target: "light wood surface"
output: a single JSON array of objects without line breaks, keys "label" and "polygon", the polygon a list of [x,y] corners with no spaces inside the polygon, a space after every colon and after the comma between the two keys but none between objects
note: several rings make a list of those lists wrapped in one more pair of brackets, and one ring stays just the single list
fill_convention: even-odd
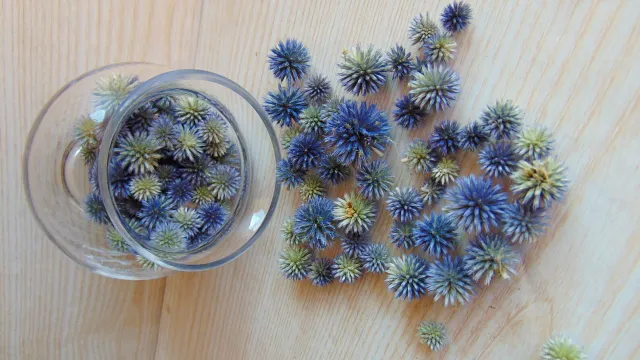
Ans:
[{"label": "light wood surface", "polygon": [[[369,275],[352,286],[333,285],[325,289],[283,280],[275,262],[282,245],[278,232],[281,223],[301,201],[296,193],[284,191],[277,212],[265,235],[248,253],[228,266],[204,273],[175,275],[165,280],[145,282],[117,281],[94,275],[69,260],[48,241],[29,212],[21,180],[21,157],[29,129],[42,105],[63,84],[89,69],[115,62],[146,61],[215,71],[236,81],[259,99],[276,86],[264,62],[270,46],[290,35],[306,42],[312,53],[314,70],[333,76],[341,49],[360,42],[386,48],[397,41],[409,46],[406,29],[412,17],[423,10],[438,14],[447,1],[210,1],[206,0],[158,1],[3,0],[0,4],[1,48],[0,202],[0,359],[535,359],[548,336],[563,332],[586,346],[590,359],[640,359],[640,225],[640,102],[640,1],[472,1],[475,17],[469,30],[458,38],[458,55],[453,65],[462,77],[462,93],[455,107],[438,116],[466,122],[477,117],[486,104],[504,96],[513,99],[526,109],[526,122],[546,124],[556,132],[559,157],[567,162],[572,185],[566,203],[555,208],[549,233],[535,245],[525,247],[525,271],[512,282],[500,281],[481,291],[471,307],[447,308],[428,299],[410,303],[392,299],[381,276]],[[415,337],[415,329],[423,318],[445,322],[452,344],[435,355]],[[392,85],[385,94],[370,98],[387,110],[399,90]],[[427,128],[410,134],[394,130],[398,137],[424,136]],[[384,241],[387,229],[379,225],[374,239]]]}]

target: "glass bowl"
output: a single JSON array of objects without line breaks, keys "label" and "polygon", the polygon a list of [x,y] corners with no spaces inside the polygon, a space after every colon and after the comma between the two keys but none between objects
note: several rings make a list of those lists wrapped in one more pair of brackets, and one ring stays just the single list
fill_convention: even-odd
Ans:
[{"label": "glass bowl", "polygon": [[[239,85],[221,75],[199,70],[171,70],[164,66],[145,63],[124,63],[106,66],[87,73],[68,83],[53,96],[40,113],[29,135],[23,161],[23,178],[29,204],[35,217],[50,239],[66,254],[80,264],[99,274],[114,278],[139,280],[163,277],[174,271],[200,271],[215,268],[233,260],[243,254],[259,237],[268,224],[278,202],[280,187],[275,178],[275,167],[281,156],[274,131],[267,115],[256,100]],[[226,136],[236,150],[234,163],[239,173],[240,184],[236,195],[223,204],[229,215],[217,231],[208,233],[196,244],[185,249],[171,250],[154,245],[149,239],[149,233],[139,233],[132,230],[121,205],[110,184],[113,179],[108,166],[114,157],[118,139],[131,115],[143,105],[164,98],[174,98],[186,93],[192,93],[206,100],[226,124]],[[139,84],[126,97],[106,110],[97,106],[94,91],[98,82],[115,74],[136,76]],[[81,146],[74,134],[74,128],[83,115],[88,116],[100,125],[100,141],[93,167],[95,179],[91,179]],[[88,220],[84,210],[85,198],[92,192],[100,195],[108,217],[108,225],[97,224]],[[125,252],[114,249],[107,240],[107,231],[114,233],[128,246]]]}]

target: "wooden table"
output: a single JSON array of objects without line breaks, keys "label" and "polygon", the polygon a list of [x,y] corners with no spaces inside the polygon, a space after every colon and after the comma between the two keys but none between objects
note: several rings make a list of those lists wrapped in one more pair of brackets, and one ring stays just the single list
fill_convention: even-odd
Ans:
[{"label": "wooden table", "polygon": [[[154,1],[4,0],[1,4],[1,76],[0,178],[2,186],[0,214],[0,359],[281,359],[534,359],[552,333],[566,333],[587,347],[591,359],[638,359],[640,331],[640,176],[638,155],[640,151],[640,3],[636,1],[472,1],[475,16],[471,28],[459,38],[458,55],[453,65],[461,74],[464,89],[455,107],[438,116],[466,122],[477,117],[486,104],[504,96],[511,98],[527,110],[526,122],[544,124],[556,132],[559,157],[567,162],[572,186],[566,202],[554,210],[550,232],[536,244],[526,248],[526,271],[512,282],[500,281],[481,291],[471,307],[446,308],[430,299],[409,303],[392,299],[381,276],[370,275],[352,286],[333,285],[326,289],[285,281],[278,272],[275,259],[282,246],[278,233],[281,221],[301,202],[297,193],[284,191],[276,214],[263,239],[237,261],[216,271],[175,275],[165,280],[142,282],[115,281],[90,273],[64,256],[46,237],[29,212],[21,180],[21,157],[28,131],[41,107],[58,88],[81,73],[106,64],[128,61],[145,61],[210,70],[235,80],[260,99],[277,85],[264,62],[269,48],[284,37],[293,36],[309,45],[316,70],[333,76],[341,49],[360,42],[386,48],[397,41],[406,46],[408,23],[421,10],[438,14],[447,1],[211,1],[206,0]],[[446,323],[452,343],[439,354],[432,354],[415,336],[415,328],[425,317]],[[389,111],[391,102],[382,96],[374,99]]]}]

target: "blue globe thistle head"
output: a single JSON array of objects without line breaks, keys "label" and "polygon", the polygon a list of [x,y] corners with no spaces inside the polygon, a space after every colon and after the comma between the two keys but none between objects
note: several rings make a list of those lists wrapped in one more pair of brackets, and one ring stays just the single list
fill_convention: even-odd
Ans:
[{"label": "blue globe thistle head", "polygon": [[428,111],[414,102],[412,95],[406,95],[397,99],[393,112],[394,120],[397,124],[404,128],[409,130],[417,128],[424,120],[428,113]]},{"label": "blue globe thistle head", "polygon": [[471,6],[463,1],[456,1],[446,6],[443,10],[441,16],[441,23],[445,30],[454,33],[463,31],[470,23],[472,16],[472,10]]},{"label": "blue globe thistle head", "polygon": [[458,74],[448,66],[441,65],[428,64],[419,68],[413,72],[413,76],[409,83],[410,93],[413,97],[414,102],[428,111],[442,111],[446,108],[450,107],[457,98],[460,88],[460,79]]},{"label": "blue globe thistle head", "polygon": [[304,133],[310,133],[318,135],[323,135],[325,131],[326,121],[321,117],[321,113],[320,108],[313,106],[308,106],[302,113],[300,119],[300,126]]},{"label": "blue globe thistle head", "polygon": [[328,101],[320,107],[321,111],[321,116],[325,123],[335,115],[339,112],[339,106],[345,103],[346,99],[343,97],[336,96],[332,96]]},{"label": "blue globe thistle head", "polygon": [[391,127],[385,113],[379,110],[375,104],[369,105],[364,102],[359,104],[354,101],[348,101],[339,106],[339,112],[327,121],[326,127],[327,133],[325,141],[333,150],[333,155],[346,164],[354,164],[358,166],[370,157],[374,152],[381,156],[390,139],[390,133]]},{"label": "blue globe thistle head", "polygon": [[171,251],[182,250],[186,250],[187,246],[187,235],[178,224],[171,222],[167,222],[158,225],[150,234],[150,240],[153,245],[162,249]]},{"label": "blue globe thistle head", "polygon": [[302,245],[307,242],[307,238],[302,234],[297,234],[295,231],[295,218],[291,217],[285,220],[282,225],[281,230],[281,236],[285,242],[289,245]]},{"label": "blue globe thistle head", "polygon": [[170,215],[170,221],[178,225],[183,232],[190,238],[192,238],[198,234],[202,225],[202,220],[199,214],[196,209],[191,208],[183,206],[176,210],[172,211]]},{"label": "blue globe thistle head", "polygon": [[197,205],[201,205],[213,202],[215,202],[217,199],[213,191],[209,186],[205,185],[201,185],[194,188],[193,195],[191,201]]},{"label": "blue globe thistle head", "polygon": [[418,337],[420,338],[420,342],[429,346],[432,351],[437,352],[446,344],[447,340],[447,334],[445,328],[443,324],[431,321],[423,321],[420,325],[418,329]]},{"label": "blue globe thistle head", "polygon": [[464,267],[467,272],[476,282],[484,277],[484,284],[488,286],[496,274],[505,280],[517,274],[517,267],[521,262],[519,254],[515,250],[506,240],[501,234],[480,234],[478,238],[467,247],[464,259]]},{"label": "blue globe thistle head", "polygon": [[339,184],[343,182],[350,176],[351,172],[349,167],[340,161],[334,156],[328,155],[323,157],[321,162],[318,168],[318,172],[321,178],[325,181],[331,184],[335,185]]},{"label": "blue globe thistle head", "polygon": [[153,171],[158,166],[158,162],[162,157],[160,144],[151,136],[144,132],[138,132],[134,133],[128,133],[119,139],[119,143],[114,149],[116,159],[130,172],[134,174],[141,174]]},{"label": "blue globe thistle head", "polygon": [[282,136],[282,145],[285,150],[288,150],[293,139],[302,133],[302,129],[300,127],[296,126],[292,126],[292,127],[287,128],[283,131]]},{"label": "blue globe thistle head", "polygon": [[169,184],[176,180],[178,176],[178,170],[175,166],[169,165],[159,165],[156,170],[156,175],[162,184],[164,190],[167,188]]},{"label": "blue globe thistle head", "polygon": [[361,259],[367,248],[371,243],[371,235],[367,233],[350,233],[345,236],[342,240],[342,244],[341,245],[343,253],[352,256],[357,257]]},{"label": "blue globe thistle head", "polygon": [[481,115],[479,120],[487,131],[497,140],[505,139],[509,139],[519,132],[522,124],[522,112],[519,107],[510,100],[503,101],[499,100],[494,105],[488,105]]},{"label": "blue globe thistle head", "polygon": [[436,165],[439,159],[438,156],[427,141],[420,139],[415,139],[409,143],[409,144],[403,158],[402,157],[401,162],[405,163],[411,171],[420,174],[425,174],[430,172]]},{"label": "blue globe thistle head", "polygon": [[150,102],[144,104],[135,110],[127,120],[126,125],[131,131],[136,132],[148,132],[156,120],[158,110],[152,105],[154,104]]},{"label": "blue globe thistle head", "polygon": [[492,178],[506,177],[512,174],[516,169],[519,157],[511,142],[505,140],[488,143],[480,152],[478,161],[485,173]]},{"label": "blue globe thistle head", "polygon": [[176,206],[167,196],[159,195],[142,201],[142,206],[138,214],[141,225],[142,225],[151,231],[160,225],[169,221],[169,216]]},{"label": "blue globe thistle head", "polygon": [[553,201],[557,201],[562,199],[568,188],[568,182],[564,165],[553,158],[550,157],[542,160],[524,161],[520,161],[516,170],[511,176],[512,183],[511,190],[522,203],[535,209],[548,207]]},{"label": "blue globe thistle head", "polygon": [[222,227],[229,217],[230,215],[228,210],[224,206],[219,203],[215,202],[211,202],[201,205],[197,210],[198,214],[202,220],[201,232],[205,234],[212,235],[216,234]]},{"label": "blue globe thistle head", "polygon": [[410,301],[416,299],[420,299],[427,291],[427,274],[428,264],[426,260],[414,254],[406,255],[403,254],[401,257],[396,257],[391,260],[388,266],[386,282],[390,291],[394,293],[396,298]]},{"label": "blue globe thistle head", "polygon": [[392,242],[397,248],[406,249],[411,249],[416,246],[415,241],[414,233],[415,223],[413,222],[409,222],[403,223],[399,222],[395,222],[390,232],[389,236]]},{"label": "blue globe thistle head", "polygon": [[277,45],[272,48],[268,56],[268,60],[269,68],[277,79],[281,81],[287,80],[290,84],[304,77],[310,65],[311,58],[307,47],[301,42],[295,39],[290,38],[283,41],[279,41]]},{"label": "blue globe thistle head", "polygon": [[316,134],[311,134],[303,133],[292,140],[289,149],[288,157],[290,162],[296,167],[305,170],[316,168],[320,163],[326,152],[321,140]]},{"label": "blue globe thistle head", "polygon": [[570,338],[561,335],[550,338],[543,348],[541,354],[541,358],[544,360],[586,360],[587,357],[583,349],[580,345],[574,344]]},{"label": "blue globe thistle head", "polygon": [[217,200],[223,201],[231,199],[238,191],[241,185],[241,179],[239,171],[234,167],[226,165],[216,165],[213,169],[212,173],[209,179],[209,188]]},{"label": "blue globe thistle head", "polygon": [[216,112],[214,112],[197,125],[197,132],[200,138],[207,144],[215,144],[227,141],[226,134],[227,128],[227,124],[220,114]]},{"label": "blue globe thistle head", "polygon": [[176,99],[174,96],[168,95],[167,96],[163,96],[153,101],[153,104],[155,108],[157,108],[160,113],[173,116],[173,111],[175,104]]},{"label": "blue globe thistle head", "polygon": [[375,160],[364,164],[357,170],[356,179],[360,192],[365,198],[375,200],[382,198],[389,191],[394,180],[389,164],[384,160]]},{"label": "blue globe thistle head", "polygon": [[432,212],[429,216],[425,216],[423,220],[417,221],[413,233],[414,239],[416,246],[422,246],[423,250],[433,257],[442,257],[454,249],[457,240],[456,227],[452,218],[442,213],[437,212]]},{"label": "blue globe thistle head", "polygon": [[438,32],[437,34],[431,37],[424,43],[423,47],[426,60],[431,63],[440,63],[447,64],[452,61],[456,53],[457,43],[451,34],[447,32]]},{"label": "blue globe thistle head", "polygon": [[309,103],[314,104],[318,106],[324,104],[330,97],[332,92],[332,88],[330,83],[327,77],[319,74],[314,74],[308,78],[305,82],[304,87],[304,93]]},{"label": "blue globe thistle head", "polygon": [[281,159],[278,163],[276,169],[276,179],[289,190],[296,187],[300,186],[304,181],[306,171],[297,167],[288,159]]},{"label": "blue globe thistle head", "polygon": [[93,103],[97,111],[98,110],[102,110],[109,114],[116,110],[125,98],[140,84],[137,76],[125,74],[114,74],[116,73],[103,77],[99,79],[92,93],[93,97]]},{"label": "blue globe thistle head", "polygon": [[203,140],[197,132],[197,128],[186,125],[176,125],[178,135],[173,145],[173,149],[172,154],[174,159],[180,162],[187,160],[193,162],[197,158],[201,156],[204,150],[205,144]]},{"label": "blue globe thistle head", "polygon": [[91,117],[85,115],[81,116],[74,127],[74,137],[82,146],[87,145],[97,145],[101,142],[102,128],[99,123],[92,119]]},{"label": "blue globe thistle head", "polygon": [[460,130],[459,123],[455,121],[447,120],[440,123],[435,126],[429,140],[431,147],[444,156],[454,154],[460,147],[459,141],[460,135]]},{"label": "blue globe thistle head", "polygon": [[388,247],[383,244],[376,243],[368,244],[366,248],[360,257],[362,261],[364,269],[369,272],[376,273],[384,273],[388,269],[391,258],[390,251]]},{"label": "blue globe thistle head", "polygon": [[363,266],[361,261],[359,258],[345,254],[339,254],[334,260],[332,268],[333,277],[341,283],[349,284],[353,283],[360,278],[363,274]]},{"label": "blue globe thistle head", "polygon": [[147,200],[160,194],[162,190],[162,184],[156,174],[143,174],[135,177],[130,181],[129,186],[129,192],[133,198],[140,201]]},{"label": "blue globe thistle head", "polygon": [[526,127],[518,136],[514,142],[516,152],[526,160],[532,160],[541,159],[548,156],[553,151],[554,145],[553,136],[549,130],[540,126]]},{"label": "blue globe thistle head", "polygon": [[388,68],[392,71],[393,75],[393,79],[397,79],[401,80],[408,76],[414,68],[414,64],[411,60],[411,53],[406,51],[405,48],[398,44],[397,44],[387,52]]},{"label": "blue globe thistle head", "polygon": [[297,122],[298,122],[303,111],[307,106],[306,100],[302,91],[293,86],[285,87],[278,85],[278,92],[269,92],[264,101],[264,108],[267,113],[273,122],[277,124],[281,127],[291,127]]},{"label": "blue globe thistle head", "polygon": [[182,178],[178,178],[172,182],[167,186],[167,190],[166,194],[170,200],[177,204],[182,204],[188,202],[193,198],[194,192],[194,186],[186,179]]},{"label": "blue globe thistle head", "polygon": [[300,185],[299,190],[303,201],[309,201],[311,198],[323,196],[326,194],[326,186],[323,180],[317,174],[312,172],[307,174],[302,184]]},{"label": "blue globe thistle head", "polygon": [[[131,180],[131,175],[124,167],[120,162],[115,159],[111,159],[109,166],[109,179],[113,193],[114,197],[119,198],[124,198],[130,195],[129,188],[129,183]],[[96,170],[91,172],[95,177],[91,182],[94,187],[94,191],[98,191],[97,174],[97,165],[91,168]]]},{"label": "blue globe thistle head", "polygon": [[184,179],[194,186],[200,186],[208,184],[209,180],[212,176],[215,165],[215,161],[210,157],[206,155],[202,155],[202,156],[195,158],[194,161],[184,161],[180,170],[180,178]]},{"label": "blue globe thistle head", "polygon": [[460,172],[460,168],[456,160],[452,158],[445,157],[440,160],[433,169],[431,174],[431,178],[435,183],[444,187],[445,186],[451,183],[458,177]]},{"label": "blue globe thistle head", "polygon": [[346,90],[357,96],[362,95],[364,96],[378,92],[382,86],[386,83],[387,62],[382,52],[371,46],[364,48],[358,45],[350,49],[344,49],[341,61],[337,64],[341,70],[338,74],[338,78]]},{"label": "blue globe thistle head", "polygon": [[502,230],[506,237],[513,243],[521,243],[525,241],[531,243],[535,242],[537,238],[543,235],[548,224],[548,217],[544,208],[533,209],[518,202],[510,205],[506,208],[502,217]]},{"label": "blue globe thistle head", "polygon": [[377,215],[375,202],[366,198],[362,194],[355,192],[347,193],[341,198],[336,199],[334,203],[333,214],[338,227],[343,229],[347,234],[362,234],[368,231],[372,228]]},{"label": "blue globe thistle head", "polygon": [[326,249],[337,235],[335,227],[333,223],[334,219],[333,212],[333,204],[329,199],[322,197],[314,197],[306,203],[302,204],[296,211],[294,218],[295,222],[294,228],[297,235],[305,237],[312,248],[319,249]]},{"label": "blue globe thistle head", "polygon": [[180,123],[193,127],[198,125],[212,115],[214,111],[210,103],[203,98],[195,95],[190,94],[188,95],[183,95],[176,98],[173,109],[174,111],[175,120]]},{"label": "blue globe thistle head", "polygon": [[433,177],[427,179],[419,191],[419,195],[420,195],[423,201],[426,206],[432,206],[439,202],[443,195],[445,191],[445,187],[439,183],[435,181]]},{"label": "blue globe thistle head", "polygon": [[387,202],[387,209],[395,220],[401,222],[411,222],[422,212],[424,205],[421,197],[416,189],[411,187],[406,187],[402,188],[396,188],[394,191],[390,192]]},{"label": "blue globe thistle head", "polygon": [[85,197],[84,204],[84,211],[88,218],[92,221],[101,224],[109,224],[110,220],[105,208],[102,197],[96,192],[93,192]]},{"label": "blue globe thistle head", "polygon": [[444,299],[445,307],[458,304],[463,305],[469,302],[475,293],[475,288],[473,280],[467,273],[464,268],[463,258],[447,256],[440,260],[435,260],[429,267],[427,271],[427,290],[434,295],[434,300]]},{"label": "blue globe thistle head", "polygon": [[461,149],[465,151],[475,151],[484,145],[489,139],[489,134],[483,126],[477,121],[474,121],[469,123],[461,129],[459,137],[459,144]]},{"label": "blue globe thistle head", "polygon": [[308,277],[311,281],[313,285],[323,287],[329,284],[334,280],[332,268],[334,263],[332,259],[324,258],[317,258],[312,261],[308,275]]},{"label": "blue globe thistle head", "polygon": [[420,14],[413,18],[410,24],[409,31],[409,38],[413,45],[421,45],[427,42],[428,39],[437,34],[439,30],[438,25],[435,21],[431,20],[428,13],[424,13],[426,15]]},{"label": "blue globe thistle head", "polygon": [[502,189],[501,185],[494,185],[490,179],[469,175],[471,176],[459,178],[456,182],[456,186],[447,192],[446,198],[450,203],[442,209],[453,219],[457,226],[463,229],[467,232],[488,232],[492,227],[499,227],[503,215],[507,207],[507,195]]},{"label": "blue globe thistle head", "polygon": [[311,268],[313,257],[311,252],[308,248],[297,246],[289,246],[281,252],[279,260],[279,267],[282,274],[289,280],[301,280],[307,277]]}]

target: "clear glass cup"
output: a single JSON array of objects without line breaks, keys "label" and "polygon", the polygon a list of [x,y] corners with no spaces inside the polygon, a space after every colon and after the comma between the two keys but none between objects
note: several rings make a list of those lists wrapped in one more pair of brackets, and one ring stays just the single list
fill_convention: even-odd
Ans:
[{"label": "clear glass cup", "polygon": [[[200,271],[215,268],[233,260],[243,254],[260,236],[268,224],[278,202],[280,187],[275,178],[275,170],[280,154],[276,136],[268,117],[260,105],[246,90],[227,78],[210,72],[198,70],[171,70],[166,67],[147,63],[122,63],[96,69],[73,80],[57,92],[41,111],[29,135],[23,162],[23,179],[32,212],[50,239],[66,254],[80,264],[99,274],[120,279],[150,279],[166,276],[173,271]],[[179,252],[169,252],[165,249],[154,248],[144,237],[133,232],[120,212],[110,185],[108,166],[117,136],[129,115],[142,104],[162,96],[179,94],[186,91],[194,91],[207,97],[228,124],[228,136],[239,151],[239,167],[242,180],[238,196],[227,206],[231,215],[218,232],[200,246]],[[80,146],[72,134],[79,117],[84,114],[91,114],[92,118],[101,118],[104,126],[97,161],[97,173],[99,192],[113,227],[124,239],[134,254],[118,252],[110,248],[106,240],[106,227],[88,221],[83,209],[84,198],[91,190],[88,171],[80,152]],[[115,73],[136,75],[141,82],[111,114],[95,112],[92,102],[92,92],[98,79]],[[151,266],[140,257],[158,265]]]}]

